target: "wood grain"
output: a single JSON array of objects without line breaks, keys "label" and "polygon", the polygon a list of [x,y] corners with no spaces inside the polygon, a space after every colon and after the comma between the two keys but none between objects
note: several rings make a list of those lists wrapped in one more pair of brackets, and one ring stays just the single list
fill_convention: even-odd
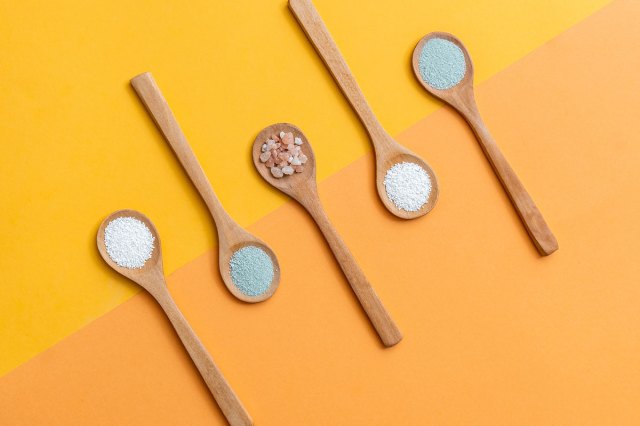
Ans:
[{"label": "wood grain", "polygon": [[[219,265],[220,273],[226,286],[233,295],[243,301],[253,303],[263,301],[271,297],[279,286],[280,278],[280,268],[276,255],[268,245],[238,225],[227,213],[221,204],[169,106],[150,72],[146,72],[135,77],[131,80],[131,84],[179,160],[184,169],[206,204],[217,228],[219,247]],[[229,263],[234,252],[247,245],[259,247],[269,255],[274,267],[274,277],[270,286],[264,293],[256,296],[250,296],[241,292],[232,281]]]},{"label": "wood grain", "polygon": [[[374,148],[376,159],[376,186],[379,197],[387,209],[396,216],[405,219],[413,219],[425,215],[433,209],[437,203],[439,192],[439,186],[435,174],[429,165],[421,158],[395,141],[382,126],[370,107],[346,62],[336,44],[311,0],[289,0],[289,6],[301,26],[331,73],[343,93],[367,130]],[[395,164],[402,161],[416,163],[426,171],[431,181],[431,191],[428,201],[417,211],[408,211],[400,209],[388,198],[384,184],[384,180],[387,170]]]},{"label": "wood grain", "polygon": [[[474,97],[473,78],[473,64],[466,48],[462,42],[453,35],[442,32],[433,32],[422,38],[417,44],[412,57],[412,64],[415,75],[421,84],[428,92],[441,99],[458,111],[470,125],[484,153],[507,194],[530,237],[540,254],[544,256],[550,255],[558,249],[558,243],[537,206],[504,156],[482,120]],[[423,81],[419,68],[419,58],[425,43],[432,38],[441,38],[452,42],[459,46],[464,55],[466,66],[466,72],[460,83],[450,89],[440,90],[432,87]]]},{"label": "wood grain", "polygon": [[[113,213],[102,222],[97,233],[97,246],[100,254],[107,264],[119,273],[135,282],[145,289],[157,302],[161,306],[210,391],[231,426],[246,426],[254,424],[252,419],[227,381],[173,300],[167,288],[163,272],[161,243],[159,235],[153,223],[142,213],[132,210],[121,210]],[[122,268],[112,261],[106,250],[104,235],[105,228],[112,221],[119,217],[133,217],[145,223],[155,238],[154,249],[151,257],[142,268],[136,269]]]},{"label": "wood grain", "polygon": [[[259,174],[270,184],[299,202],[309,213],[320,229],[358,300],[380,338],[385,347],[389,347],[399,343],[402,338],[402,334],[393,320],[346,245],[329,220],[322,206],[317,192],[316,175],[316,160],[309,141],[299,128],[289,123],[279,123],[267,127],[258,134],[253,145],[252,154],[255,167]],[[294,133],[294,137],[300,137],[303,142],[301,147],[303,152],[308,158],[302,173],[298,173],[278,179],[272,176],[269,169],[259,160],[262,146],[271,135],[280,133],[281,131]]]}]

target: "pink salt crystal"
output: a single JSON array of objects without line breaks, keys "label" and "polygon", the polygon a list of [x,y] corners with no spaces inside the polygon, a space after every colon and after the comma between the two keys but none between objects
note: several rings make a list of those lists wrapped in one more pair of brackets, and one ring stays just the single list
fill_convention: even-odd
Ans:
[{"label": "pink salt crystal", "polygon": [[286,145],[293,144],[294,142],[294,138],[292,133],[290,132],[288,133],[286,133],[282,139],[282,142]]},{"label": "pink salt crystal", "polygon": [[271,153],[269,152],[264,152],[260,154],[260,161],[264,163],[265,162],[271,158]]},{"label": "pink salt crystal", "polygon": [[275,163],[273,159],[271,158],[270,158],[265,162],[265,166],[269,168],[274,167]]},{"label": "pink salt crystal", "polygon": [[302,165],[297,165],[292,168],[294,169],[296,173],[301,173],[303,170],[304,169]]},{"label": "pink salt crystal", "polygon": [[281,169],[277,167],[272,167],[270,170],[272,175],[276,178],[280,178],[284,175]]},{"label": "pink salt crystal", "polygon": [[270,138],[276,142],[280,142],[280,138],[279,136],[274,134],[275,135],[270,136],[272,137]]},{"label": "pink salt crystal", "polygon": [[302,154],[301,153],[298,157],[301,163],[304,164],[305,164],[308,159],[306,155]]},{"label": "pink salt crystal", "polygon": [[287,146],[287,150],[292,151],[294,150],[295,146],[294,144],[288,144]]},{"label": "pink salt crystal", "polygon": [[286,161],[282,161],[278,163],[278,167],[283,167],[287,166],[287,162]]},{"label": "pink salt crystal", "polygon": [[283,161],[287,161],[289,157],[289,155],[285,153],[280,153],[278,156],[279,159]]}]

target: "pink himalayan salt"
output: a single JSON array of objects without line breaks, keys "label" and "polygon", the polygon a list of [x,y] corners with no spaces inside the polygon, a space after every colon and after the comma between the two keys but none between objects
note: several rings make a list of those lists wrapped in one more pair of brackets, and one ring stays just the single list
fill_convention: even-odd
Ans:
[{"label": "pink himalayan salt", "polygon": [[260,160],[270,169],[272,175],[277,178],[281,178],[285,175],[290,175],[294,173],[301,173],[304,169],[304,164],[307,160],[307,156],[302,153],[301,146],[303,142],[299,137],[294,137],[292,132],[280,132],[279,135],[272,135],[262,147],[263,152],[260,156]]},{"label": "pink himalayan salt", "polygon": [[286,133],[282,139],[282,143],[286,145],[289,145],[294,143],[294,138],[292,133],[290,132],[288,133]]}]

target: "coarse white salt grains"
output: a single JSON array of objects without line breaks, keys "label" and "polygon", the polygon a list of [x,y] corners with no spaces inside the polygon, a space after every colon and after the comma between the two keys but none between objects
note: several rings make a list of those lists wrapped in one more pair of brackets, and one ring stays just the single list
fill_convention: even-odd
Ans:
[{"label": "coarse white salt grains", "polygon": [[113,220],[105,227],[104,238],[107,254],[118,266],[131,269],[138,269],[143,267],[146,261],[150,259],[154,249],[154,243],[155,239],[148,227],[141,221],[132,217],[120,217]]},{"label": "coarse white salt grains", "polygon": [[395,204],[398,209],[413,212],[420,210],[424,204],[428,201],[431,190],[431,181],[429,175],[420,165],[410,162],[402,162],[396,164],[389,168],[385,176],[384,183],[385,188],[388,198]]}]

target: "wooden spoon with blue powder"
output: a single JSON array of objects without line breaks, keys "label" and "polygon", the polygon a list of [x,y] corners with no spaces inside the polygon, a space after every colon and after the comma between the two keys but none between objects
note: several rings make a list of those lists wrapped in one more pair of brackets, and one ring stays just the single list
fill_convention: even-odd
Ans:
[{"label": "wooden spoon with blue powder", "polygon": [[422,38],[415,47],[412,60],[413,69],[418,80],[429,93],[444,101],[458,111],[470,125],[485,154],[523,223],[530,237],[541,255],[546,256],[558,250],[558,242],[534,202],[498,147],[485,125],[480,115],[475,101],[473,85],[473,65],[467,50],[459,39],[450,34],[441,32],[433,32]]},{"label": "wooden spoon with blue powder", "polygon": [[[318,195],[316,181],[316,168],[315,157],[308,140],[301,130],[292,124],[284,123],[279,123],[267,127],[260,132],[256,138],[252,148],[252,155],[255,167],[259,174],[272,186],[293,198],[304,207],[316,223],[324,236],[358,300],[385,346],[389,347],[399,343],[402,338],[402,334],[389,314],[348,248],[331,223],[322,206]],[[272,139],[272,135],[277,135],[290,133],[299,144],[306,160],[302,169],[294,173],[274,173],[276,167],[268,167],[261,156],[265,154],[266,142]]]},{"label": "wooden spoon with blue powder", "polygon": [[106,263],[117,272],[140,285],[155,299],[165,313],[230,425],[235,426],[248,426],[253,424],[252,419],[192,328],[182,314],[169,293],[164,276],[162,261],[162,253],[159,234],[151,221],[142,213],[132,210],[121,210],[113,213],[106,218],[99,227],[97,235],[97,246],[100,254]]},{"label": "wooden spoon with blue powder", "polygon": [[421,158],[394,140],[382,126],[370,107],[341,53],[311,0],[289,0],[289,7],[329,70],[345,96],[367,130],[374,148],[376,161],[376,187],[380,200],[391,213],[403,219],[414,219],[427,214],[435,207],[439,193],[438,181],[431,167]]},{"label": "wooden spoon with blue powder", "polygon": [[219,269],[225,285],[234,296],[243,301],[253,303],[265,300],[273,295],[280,283],[280,270],[278,260],[270,247],[236,223],[223,208],[177,121],[151,74],[147,72],[132,78],[131,84],[159,128],[206,204],[216,225],[219,244]]}]

